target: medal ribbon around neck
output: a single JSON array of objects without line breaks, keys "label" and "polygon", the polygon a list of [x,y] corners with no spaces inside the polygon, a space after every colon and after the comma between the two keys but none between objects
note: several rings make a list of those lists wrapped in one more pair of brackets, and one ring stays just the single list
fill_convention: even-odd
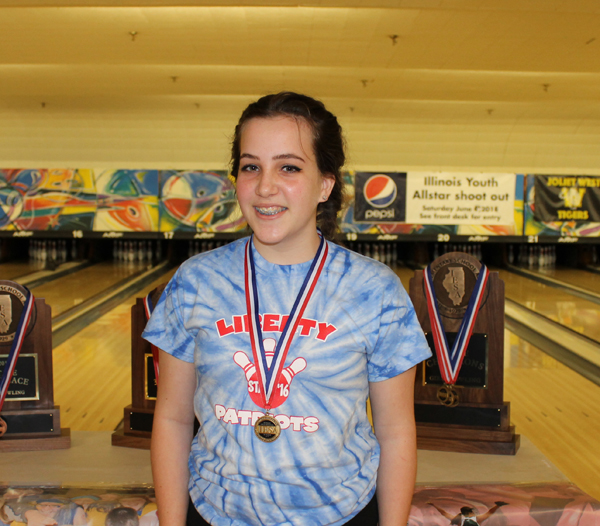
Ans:
[{"label": "medal ribbon around neck", "polygon": [[0,410],[2,409],[14,372],[19,354],[21,350],[25,337],[26,332],[32,313],[35,299],[32,293],[24,287],[28,294],[25,302],[14,338],[0,381]]},{"label": "medal ribbon around neck", "polygon": [[291,344],[301,319],[311,297],[322,270],[328,254],[328,246],[320,232],[321,239],[319,247],[288,317],[280,339],[277,343],[270,369],[267,364],[266,353],[263,344],[262,331],[260,326],[258,294],[254,258],[252,252],[252,238],[247,242],[245,262],[245,288],[251,346],[261,388],[261,396],[267,413],[271,409],[270,404],[274,388],[281,376],[284,364]]},{"label": "medal ribbon around neck", "polygon": [[452,349],[450,349],[437,304],[432,275],[430,265],[424,270],[424,280],[427,304],[435,348],[441,374],[444,381],[448,386],[456,383],[481,304],[483,299],[483,295],[489,275],[489,271],[486,266],[482,264],[464,316],[460,326]]},{"label": "medal ribbon around neck", "polygon": [[[158,382],[159,374],[159,357],[158,348],[154,345],[150,343],[153,358],[153,362],[156,381]],[[146,317],[147,322],[150,318],[154,309],[151,298],[151,292],[143,299],[144,308]]]}]

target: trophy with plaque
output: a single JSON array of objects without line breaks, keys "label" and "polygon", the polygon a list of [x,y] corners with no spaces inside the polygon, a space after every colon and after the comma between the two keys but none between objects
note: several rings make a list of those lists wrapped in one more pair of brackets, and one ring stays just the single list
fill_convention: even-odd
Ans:
[{"label": "trophy with plaque", "polygon": [[419,364],[415,384],[415,416],[417,424],[417,440],[419,449],[514,455],[518,449],[520,438],[510,424],[510,404],[503,401],[504,305],[504,283],[500,280],[497,272],[491,272],[474,257],[465,253],[452,252],[435,259],[424,271],[416,271],[410,282],[410,295],[433,354],[432,358]]},{"label": "trophy with plaque", "polygon": [[53,398],[52,342],[51,323],[51,310],[43,299],[35,299],[29,290],[19,284],[9,281],[0,281],[0,451],[23,451],[30,450],[63,449],[70,447],[70,430],[60,428],[60,408],[54,405]]},{"label": "trophy with plaque", "polygon": [[138,298],[131,310],[132,358],[132,404],[124,408],[124,427],[112,433],[112,445],[142,449],[149,449],[152,430],[155,402],[157,394],[158,370],[158,350],[141,336],[153,309],[166,285],[166,283],[156,288],[144,298]]}]

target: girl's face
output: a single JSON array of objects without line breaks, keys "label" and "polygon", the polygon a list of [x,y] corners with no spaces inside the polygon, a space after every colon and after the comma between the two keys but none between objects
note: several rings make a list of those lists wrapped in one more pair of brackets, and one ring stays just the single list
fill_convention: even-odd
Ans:
[{"label": "girl's face", "polygon": [[257,250],[269,261],[279,264],[289,264],[307,261],[313,257],[319,244],[319,238],[316,232],[317,205],[328,198],[334,184],[334,178],[323,176],[318,169],[314,153],[312,131],[304,120],[282,116],[271,118],[254,118],[247,122],[242,129],[240,144],[240,165],[237,181],[237,196],[243,214],[254,232],[254,240]]}]

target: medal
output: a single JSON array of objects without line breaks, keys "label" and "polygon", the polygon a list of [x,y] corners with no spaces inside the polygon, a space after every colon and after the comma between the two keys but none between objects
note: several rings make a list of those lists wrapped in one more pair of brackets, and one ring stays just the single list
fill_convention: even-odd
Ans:
[{"label": "medal", "polygon": [[[28,293],[22,310],[21,315],[11,348],[7,359],[4,368],[0,381],[0,412],[2,408],[12,379],[20,351],[25,339],[26,332],[31,316],[35,302],[35,299],[29,290],[26,289]],[[5,421],[0,418],[0,436],[4,435],[7,429],[7,425]]]},{"label": "medal", "polygon": [[454,407],[458,405],[459,401],[459,397],[458,393],[453,385],[443,385],[438,389],[437,396],[439,402],[443,405],[450,407]]},{"label": "medal", "polygon": [[281,337],[277,343],[269,365],[267,361],[267,354],[264,347],[260,323],[258,294],[254,260],[252,249],[252,238],[247,242],[245,257],[245,288],[248,317],[248,326],[254,361],[258,380],[259,405],[266,409],[266,415],[258,420],[255,426],[255,432],[259,439],[270,443],[280,436],[281,428],[279,423],[269,412],[273,407],[277,407],[285,401],[289,392],[283,396],[275,396],[277,387],[282,386],[281,390],[285,392],[290,379],[286,378],[290,373],[284,369],[285,361],[294,336],[297,331],[301,319],[313,293],[327,257],[328,251],[327,243],[319,233],[321,238],[319,247],[285,324]]},{"label": "medal", "polygon": [[482,264],[464,316],[458,331],[456,339],[450,350],[438,306],[434,286],[431,265],[424,270],[424,281],[427,304],[434,344],[441,375],[445,384],[438,389],[437,398],[444,405],[448,407],[455,407],[459,402],[459,396],[454,386],[456,383],[481,304],[489,275],[489,271],[486,266]]},{"label": "medal", "polygon": [[281,430],[280,423],[271,415],[268,412],[266,415],[258,419],[254,427],[256,436],[263,442],[273,442],[280,436]]}]

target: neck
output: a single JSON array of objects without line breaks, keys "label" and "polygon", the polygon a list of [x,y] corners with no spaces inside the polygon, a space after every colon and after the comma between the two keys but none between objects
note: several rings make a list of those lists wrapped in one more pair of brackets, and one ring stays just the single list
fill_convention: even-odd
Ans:
[{"label": "neck", "polygon": [[321,239],[315,229],[315,234],[308,239],[295,243],[285,244],[271,244],[263,243],[254,235],[253,242],[255,248],[263,258],[271,263],[279,265],[290,265],[302,263],[312,260],[316,255]]}]

